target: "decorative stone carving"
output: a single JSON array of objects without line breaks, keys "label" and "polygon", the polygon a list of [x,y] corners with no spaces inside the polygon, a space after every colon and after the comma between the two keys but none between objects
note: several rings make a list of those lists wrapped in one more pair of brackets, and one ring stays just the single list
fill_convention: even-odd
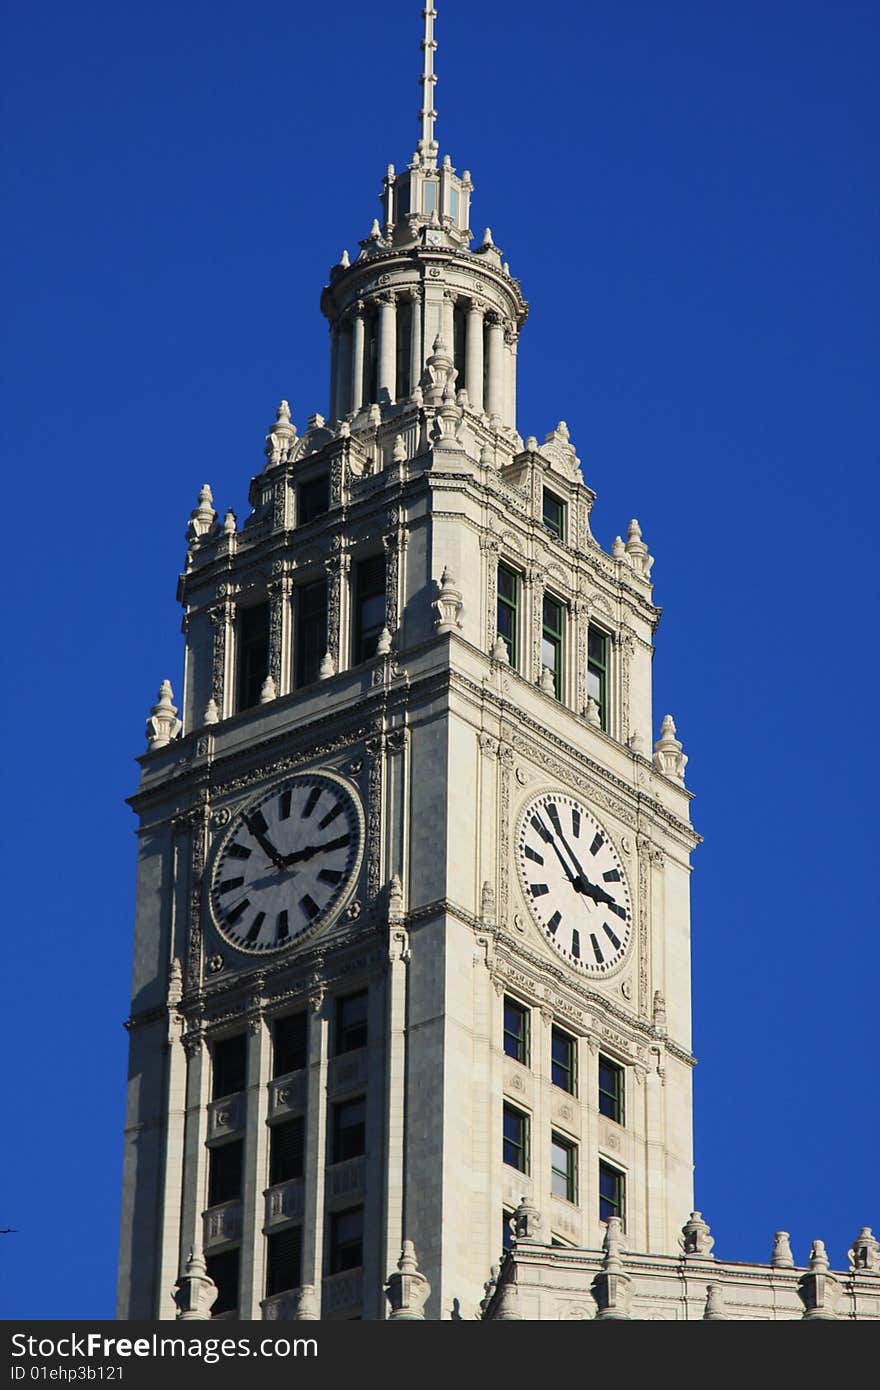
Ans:
[{"label": "decorative stone carving", "polygon": [[213,725],[219,723],[219,712],[216,700],[212,696],[209,700],[203,716],[203,725]]},{"label": "decorative stone carving", "polygon": [[729,1320],[724,1309],[724,1298],[722,1285],[715,1283],[710,1283],[707,1287],[707,1295],[703,1320]]},{"label": "decorative stone carving", "polygon": [[317,1294],[315,1286],[311,1284],[304,1284],[300,1288],[296,1302],[294,1313],[294,1321],[320,1320],[320,1312]]},{"label": "decorative stone carving", "polygon": [[641,529],[637,519],[632,519],[629,524],[627,541],[625,547],[625,551],[635,572],[648,579],[655,559],[649,554],[647,545],[643,542]]},{"label": "decorative stone carving", "polygon": [[210,485],[205,483],[199,491],[197,507],[191,513],[186,535],[190,543],[197,542],[213,536],[216,526],[216,511],[213,506],[213,497]]},{"label": "decorative stone carving", "polygon": [[665,998],[664,994],[658,989],[654,991],[653,1002],[652,1021],[655,1032],[659,1034],[665,1034],[667,1027],[667,1016]]},{"label": "decorative stone carving", "polygon": [[402,886],[400,878],[397,874],[393,874],[388,886],[388,913],[389,921],[398,922],[404,918],[404,903]]},{"label": "decorative stone carving", "polygon": [[266,446],[264,452],[267,459],[267,468],[289,461],[295,445],[296,437],[296,430],[291,421],[289,405],[286,400],[282,400],[277,409],[275,421],[266,436]]},{"label": "decorative stone carving", "polygon": [[829,1263],[823,1241],[815,1240],[812,1245],[808,1270],[798,1281],[798,1294],[804,1305],[803,1319],[812,1320],[837,1320],[836,1305],[839,1294],[839,1287],[837,1281],[829,1272]]},{"label": "decorative stone carving", "polygon": [[152,708],[146,726],[146,736],[151,751],[165,746],[177,737],[182,727],[181,721],[177,717],[177,708],[173,703],[173,693],[171,682],[165,679],[159,689],[156,703]]},{"label": "decorative stone carving", "polygon": [[207,1273],[206,1264],[200,1248],[196,1246],[191,1249],[184,1271],[180,1276],[172,1294],[175,1303],[178,1309],[176,1320],[209,1320],[212,1315],[210,1311],[218,1296],[217,1286]]},{"label": "decorative stone carving", "polygon": [[644,740],[638,731],[633,731],[626,741],[627,745],[631,752],[637,755],[644,755]]},{"label": "decorative stone carving", "polygon": [[555,696],[555,680],[553,670],[549,667],[543,664],[538,684],[543,693]]},{"label": "decorative stone carving", "polygon": [[336,663],[329,649],[325,653],[319,665],[319,679],[324,680],[335,676],[336,672]]},{"label": "decorative stone carving", "polygon": [[499,1268],[498,1264],[493,1264],[490,1268],[490,1277],[484,1284],[484,1296],[479,1305],[481,1313],[484,1314],[493,1298],[497,1287]]},{"label": "decorative stone carving", "polygon": [[383,627],[377,642],[376,652],[377,656],[386,656],[390,654],[392,649],[392,640],[391,633],[387,627]]},{"label": "decorative stone carving", "polygon": [[487,880],[482,884],[481,897],[481,906],[480,911],[481,917],[484,922],[494,922],[496,915],[496,898],[495,891],[491,883]]},{"label": "decorative stone carving", "polygon": [[515,1243],[519,1245],[531,1243],[540,1244],[543,1239],[541,1232],[543,1224],[542,1216],[539,1210],[526,1196],[522,1196],[520,1203],[513,1214],[512,1225]]},{"label": "decorative stone carving", "polygon": [[277,698],[277,692],[275,680],[270,673],[266,678],[261,687],[259,701],[262,704],[269,703]]},{"label": "decorative stone carving", "polygon": [[433,603],[435,631],[439,634],[455,631],[462,627],[461,615],[463,610],[463,602],[462,593],[455,586],[454,576],[448,567],[444,567],[438,589],[438,593]]},{"label": "decorative stone carving", "polygon": [[424,1306],[431,1292],[431,1287],[426,1277],[419,1271],[413,1241],[404,1240],[396,1271],[389,1275],[386,1287],[386,1293],[391,1309],[388,1320],[424,1320]]},{"label": "decorative stone carving", "polygon": [[788,1231],[779,1231],[774,1234],[774,1243],[770,1263],[772,1268],[794,1268],[794,1260],[791,1249]]},{"label": "decorative stone carving", "polygon": [[562,472],[571,479],[579,478],[580,461],[570,440],[569,430],[565,421],[559,421],[555,429],[546,434],[541,453]]},{"label": "decorative stone carving", "polygon": [[671,714],[666,714],[662,721],[660,737],[654,745],[653,765],[658,772],[683,785],[684,781],[684,771],[688,758],[682,751],[682,743],[675,737],[676,727]]},{"label": "decorative stone carving", "polygon": [[237,529],[237,520],[235,512],[231,509],[227,509],[224,518],[222,530],[225,538],[229,538],[235,536]]},{"label": "decorative stone carving", "polygon": [[874,1236],[870,1227],[864,1226],[860,1231],[848,1253],[851,1271],[862,1271],[877,1272],[880,1268],[880,1243]]},{"label": "decorative stone carving", "polygon": [[392,453],[392,460],[396,463],[401,464],[407,461],[407,452],[404,438],[400,433],[395,436]]},{"label": "decorative stone carving", "polygon": [[593,696],[588,696],[585,712],[585,717],[588,723],[594,727],[601,728],[601,723],[600,706]]},{"label": "decorative stone carving", "polygon": [[491,653],[492,659],[504,665],[509,665],[509,652],[507,644],[499,635],[492,644]]},{"label": "decorative stone carving", "polygon": [[682,1228],[681,1246],[685,1256],[693,1255],[705,1258],[713,1258],[712,1251],[715,1242],[708,1225],[703,1219],[700,1211],[692,1211],[687,1221]]},{"label": "decorative stone carving", "polygon": [[604,1320],[627,1320],[629,1316],[630,1276],[625,1272],[621,1234],[621,1217],[613,1216],[607,1220],[603,1248],[604,1253],[602,1271],[595,1276],[591,1290],[597,1305],[596,1318]]},{"label": "decorative stone carving", "polygon": [[619,534],[614,539],[612,546],[611,553],[613,558],[619,560],[627,560],[626,548],[622,538]]}]

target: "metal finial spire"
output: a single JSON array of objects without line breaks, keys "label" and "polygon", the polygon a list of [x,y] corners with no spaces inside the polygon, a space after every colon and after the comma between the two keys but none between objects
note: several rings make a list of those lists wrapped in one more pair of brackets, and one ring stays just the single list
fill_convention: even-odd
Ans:
[{"label": "metal finial spire", "polygon": [[437,79],[434,73],[434,55],[437,45],[434,36],[434,22],[437,13],[432,0],[426,0],[423,16],[425,21],[424,36],[421,46],[423,51],[423,73],[420,79],[422,86],[422,107],[420,112],[422,133],[418,148],[423,164],[429,167],[436,167],[438,146],[434,136],[434,125],[437,113],[434,107],[434,89]]}]

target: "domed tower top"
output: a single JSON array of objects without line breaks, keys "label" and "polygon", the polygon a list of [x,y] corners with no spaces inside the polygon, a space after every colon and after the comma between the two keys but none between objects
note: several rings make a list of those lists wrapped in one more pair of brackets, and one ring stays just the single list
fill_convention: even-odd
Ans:
[{"label": "domed tower top", "polygon": [[516,437],[516,343],[529,309],[488,227],[479,245],[471,251],[470,203],[473,186],[468,169],[459,176],[447,154],[439,161],[435,127],[435,4],[429,0],[423,10],[421,135],[411,161],[403,172],[387,167],[380,198],[382,210],[353,263],[344,251],[322,294],[321,307],[330,323],[332,337],[330,422],[346,420],[357,430],[361,414],[377,404],[381,411],[407,401],[419,390],[427,360],[439,345],[455,364],[457,389],[465,392],[467,405],[500,432]]}]

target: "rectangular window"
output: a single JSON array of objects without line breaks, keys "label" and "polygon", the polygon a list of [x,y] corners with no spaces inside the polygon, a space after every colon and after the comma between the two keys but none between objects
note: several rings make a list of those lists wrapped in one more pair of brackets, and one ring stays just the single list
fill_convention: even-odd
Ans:
[{"label": "rectangular window", "polygon": [[554,1195],[573,1203],[577,1203],[577,1155],[576,1146],[571,1142],[554,1133],[551,1137],[551,1190]]},{"label": "rectangular window", "polygon": [[329,1263],[328,1273],[333,1274],[359,1267],[363,1261],[363,1207],[357,1207],[332,1214],[330,1221]]},{"label": "rectangular window", "polygon": [[600,1160],[599,1169],[599,1220],[606,1221],[612,1216],[619,1216],[625,1224],[625,1179],[624,1174]]},{"label": "rectangular window", "polygon": [[504,998],[504,1053],[527,1066],[529,1065],[529,1010],[511,999]]},{"label": "rectangular window", "polygon": [[511,1105],[505,1105],[503,1115],[503,1162],[526,1174],[529,1170],[529,1117]]},{"label": "rectangular window", "polygon": [[624,1121],[624,1069],[600,1054],[598,1070],[598,1098],[600,1114],[622,1125]]},{"label": "rectangular window", "polygon": [[335,1105],[333,1112],[332,1153],[332,1162],[337,1163],[364,1155],[366,1151],[365,1140],[366,1105],[364,1096]]},{"label": "rectangular window", "polygon": [[235,1140],[209,1150],[208,1206],[212,1206],[241,1197],[244,1145],[244,1140]]},{"label": "rectangular window", "polygon": [[267,1257],[266,1296],[270,1297],[299,1287],[302,1281],[301,1265],[302,1249],[302,1227],[293,1227],[267,1237]]},{"label": "rectangular window", "polygon": [[217,1100],[244,1090],[246,1083],[246,1064],[247,1034],[241,1033],[214,1042],[211,1047],[212,1061],[212,1100]]},{"label": "rectangular window", "polygon": [[381,555],[363,560],[356,565],[354,594],[355,602],[353,663],[358,664],[375,656],[377,641],[385,625],[386,591],[385,558]]},{"label": "rectangular window", "polygon": [[518,662],[518,620],[519,598],[519,577],[517,573],[501,562],[498,566],[497,581],[497,635],[503,639],[507,647],[510,664],[516,670]]},{"label": "rectangular window", "polygon": [[237,709],[242,710],[258,705],[262,687],[268,674],[269,636],[269,603],[265,602],[248,608],[241,609],[238,615],[237,690]]},{"label": "rectangular window", "polygon": [[423,212],[430,216],[436,208],[437,200],[437,193],[438,185],[436,180],[426,180],[423,186]]},{"label": "rectangular window", "polygon": [[561,540],[565,540],[565,504],[554,494],[545,488],[543,492],[543,499],[542,518],[544,526],[556,537]]},{"label": "rectangular window", "polygon": [[572,1094],[576,1094],[576,1046],[575,1039],[557,1027],[553,1027],[551,1037],[551,1076],[552,1084]]},{"label": "rectangular window", "polygon": [[543,598],[542,621],[542,665],[548,667],[554,675],[554,692],[557,699],[561,699],[563,650],[563,604],[547,595]]},{"label": "rectangular window", "polygon": [[413,302],[404,300],[398,304],[396,319],[396,366],[397,400],[405,400],[411,392],[410,378],[410,361],[413,313]]},{"label": "rectangular window", "polygon": [[273,1079],[303,1068],[307,1062],[308,1028],[308,1019],[305,1011],[274,1019],[272,1026],[273,1056]]},{"label": "rectangular window", "polygon": [[303,1177],[304,1165],[304,1117],[298,1117],[292,1120],[270,1126],[270,1170],[269,1181],[271,1186]]},{"label": "rectangular window", "polygon": [[337,1000],[336,1014],[335,1051],[337,1055],[364,1047],[367,1043],[367,1009],[368,995],[366,990],[356,994]]},{"label": "rectangular window", "polygon": [[330,503],[329,482],[329,475],[325,473],[299,484],[297,491],[297,525],[304,525],[328,511]]},{"label": "rectangular window", "polygon": [[239,1294],[239,1278],[240,1250],[237,1248],[208,1256],[205,1261],[208,1275],[217,1286],[218,1296],[211,1310],[211,1316],[216,1317],[223,1313],[237,1310]]},{"label": "rectangular window", "polygon": [[448,191],[448,212],[454,223],[457,227],[459,219],[459,208],[460,204],[459,191],[455,186],[450,185]]},{"label": "rectangular window", "polygon": [[310,684],[318,679],[321,661],[327,649],[327,583],[323,580],[308,585],[298,586],[295,593],[295,629],[296,635],[295,668],[295,684],[297,688]]},{"label": "rectangular window", "polygon": [[607,685],[608,663],[608,639],[605,633],[590,625],[588,635],[587,694],[598,703],[601,728],[607,731]]},{"label": "rectangular window", "polygon": [[378,386],[378,322],[376,314],[365,318],[364,369],[364,403],[368,405],[377,402]]}]

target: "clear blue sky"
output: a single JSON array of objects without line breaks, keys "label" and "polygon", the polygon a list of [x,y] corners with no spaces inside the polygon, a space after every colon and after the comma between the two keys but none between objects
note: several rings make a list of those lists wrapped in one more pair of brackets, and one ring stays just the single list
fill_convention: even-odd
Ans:
[{"label": "clear blue sky", "polygon": [[[438,0],[439,143],[474,179],[473,230],[490,224],[533,308],[520,343],[519,429],[540,436],[565,417],[597,497],[595,533],[605,547],[635,514],[655,555],[655,599],[664,609],[655,658],[657,716],[672,710],[684,741],[700,847],[693,879],[697,1198],[725,1258],[767,1260],[775,1228],[789,1229],[798,1261],[821,1236],[838,1268],[860,1224],[880,1225],[877,1183],[876,635],[878,201],[876,80],[880,11],[873,0],[654,0],[485,6]],[[113,1315],[134,878],[134,819],[122,800],[135,789],[144,720],[163,676],[180,685],[182,650],[175,590],[187,519],[202,481],[241,516],[277,399],[289,397],[297,424],[326,407],[328,334],[317,303],[329,266],[368,233],[386,163],[407,161],[417,136],[420,0],[306,5],[155,0],[149,5],[31,3],[12,10],[1,78],[7,117],[4,453],[7,473],[4,878],[2,1010],[5,1136],[0,1161],[0,1261],[0,1315],[75,1318]]]}]

